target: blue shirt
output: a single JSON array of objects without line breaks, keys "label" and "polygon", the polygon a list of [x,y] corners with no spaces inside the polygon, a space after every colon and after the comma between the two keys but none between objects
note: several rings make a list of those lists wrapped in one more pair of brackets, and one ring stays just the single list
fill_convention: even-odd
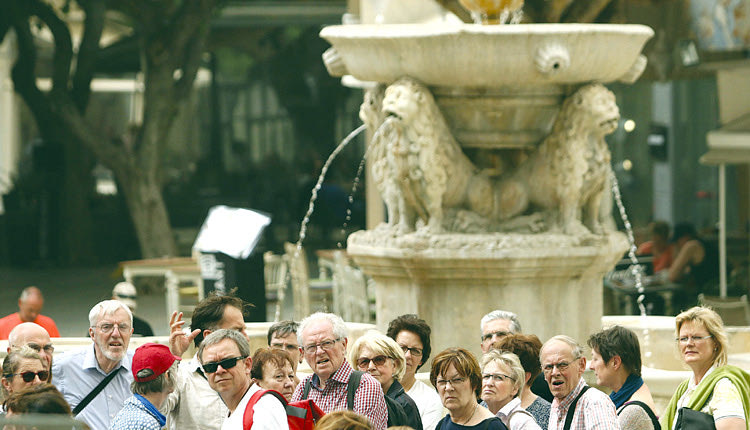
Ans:
[{"label": "blue shirt", "polygon": [[[66,352],[54,360],[52,368],[53,382],[73,408],[108,375],[100,367],[95,357],[93,342],[92,345],[77,350]],[[130,385],[133,380],[131,369],[132,351],[128,351],[121,361],[120,367],[111,371],[118,373],[96,397],[77,415],[76,419],[84,422],[93,430],[108,430],[115,416],[122,408],[126,400],[131,396]]]},{"label": "blue shirt", "polygon": [[136,394],[126,400],[124,406],[115,417],[110,427],[110,430],[161,430],[164,426],[166,422],[166,418],[148,400]]}]

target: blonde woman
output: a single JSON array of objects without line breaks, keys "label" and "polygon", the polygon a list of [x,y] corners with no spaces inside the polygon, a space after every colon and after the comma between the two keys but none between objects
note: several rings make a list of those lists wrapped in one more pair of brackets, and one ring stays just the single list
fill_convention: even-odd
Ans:
[{"label": "blonde woman", "polygon": [[514,353],[492,349],[482,357],[482,388],[481,397],[490,411],[500,418],[506,426],[512,430],[540,430],[539,426],[531,415],[521,405],[521,393],[525,383],[525,373],[518,357]]},{"label": "blonde woman", "polygon": [[679,416],[684,408],[698,411],[711,416],[717,430],[747,430],[750,419],[750,375],[738,367],[727,364],[727,350],[729,345],[721,317],[709,308],[697,306],[679,314],[675,320],[677,345],[682,359],[693,372],[692,377],[680,384],[661,419],[661,425],[665,430],[674,429]]},{"label": "blonde woman", "polygon": [[388,408],[388,426],[408,425],[417,430],[423,429],[419,411],[414,401],[405,392],[399,381],[403,377],[405,370],[405,358],[401,347],[392,339],[379,332],[372,331],[367,333],[356,341],[349,352],[349,361],[353,368],[368,373],[380,382],[385,395]]}]

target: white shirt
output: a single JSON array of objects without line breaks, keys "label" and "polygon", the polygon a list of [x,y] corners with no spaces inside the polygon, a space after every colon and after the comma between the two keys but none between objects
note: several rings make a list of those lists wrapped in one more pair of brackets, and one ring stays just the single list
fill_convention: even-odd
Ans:
[{"label": "white shirt", "polygon": [[186,360],[180,363],[176,377],[176,386],[174,391],[169,395],[160,409],[167,417],[167,428],[173,430],[219,430],[228,414],[228,410],[218,393],[211,388],[207,380],[199,371],[200,365],[196,355],[190,361]]},{"label": "white shirt", "polygon": [[510,430],[542,430],[535,420],[521,405],[521,400],[519,397],[515,397],[498,411],[497,415]]},{"label": "white shirt", "polygon": [[[289,429],[286,411],[279,399],[272,395],[264,395],[255,404],[253,410],[253,430],[278,430]],[[243,430],[243,419],[245,410],[252,395],[261,389],[257,384],[253,384],[243,397],[234,412],[232,412],[222,425],[221,430]]]},{"label": "white shirt", "polygon": [[414,400],[419,411],[424,430],[434,430],[437,424],[445,414],[441,400],[436,390],[417,379],[410,389],[405,393]]}]

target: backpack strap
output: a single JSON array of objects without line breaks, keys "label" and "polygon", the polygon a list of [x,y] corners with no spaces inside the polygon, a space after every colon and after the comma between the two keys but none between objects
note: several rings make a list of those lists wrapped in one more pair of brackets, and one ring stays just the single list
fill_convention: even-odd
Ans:
[{"label": "backpack strap", "polygon": [[657,418],[654,413],[648,405],[641,401],[636,400],[630,401],[626,403],[617,412],[618,417],[625,408],[626,406],[631,405],[636,405],[641,407],[647,413],[651,420],[655,430],[660,430],[661,428],[660,424]]},{"label": "backpack strap", "polygon": [[353,370],[351,375],[347,384],[347,409],[353,411],[354,409],[354,400],[355,394],[360,384],[361,378],[364,372],[355,370]]},{"label": "backpack strap", "polygon": [[243,429],[251,429],[253,422],[254,406],[260,399],[263,395],[267,394],[271,394],[275,396],[281,402],[288,414],[289,414],[287,401],[281,394],[274,390],[259,390],[254,393],[248,401],[247,405],[243,413]]},{"label": "backpack strap", "polygon": [[311,387],[311,383],[312,377],[306,379],[303,388],[302,397],[301,395],[301,400],[307,400]]},{"label": "backpack strap", "polygon": [[587,385],[585,385],[579,394],[570,405],[566,415],[566,418],[563,430],[569,430],[571,426],[576,406],[579,400],[583,395],[590,387]]}]

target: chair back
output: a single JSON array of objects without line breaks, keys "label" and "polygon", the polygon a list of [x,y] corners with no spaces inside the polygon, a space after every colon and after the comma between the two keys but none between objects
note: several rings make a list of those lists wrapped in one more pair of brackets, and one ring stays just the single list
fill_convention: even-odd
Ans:
[{"label": "chair back", "polygon": [[345,253],[341,251],[334,252],[333,279],[333,307],[334,313],[341,316],[345,321],[356,322],[370,322],[370,313],[367,286],[367,282],[362,271],[359,269],[350,265]]},{"label": "chair back", "polygon": [[700,293],[698,298],[701,305],[710,307],[720,315],[723,321],[725,326],[750,326],[750,306],[747,295],[739,297],[727,297],[707,296]]},{"label": "chair back", "polygon": [[271,250],[263,253],[264,269],[265,297],[267,302],[275,302],[274,322],[280,321],[281,307],[285,298],[287,283],[288,266],[285,255],[274,254]]},{"label": "chair back", "polygon": [[284,247],[289,267],[293,295],[294,309],[294,320],[299,321],[310,314],[309,277],[307,259],[304,248],[301,247],[298,249],[296,244],[285,242]]}]

